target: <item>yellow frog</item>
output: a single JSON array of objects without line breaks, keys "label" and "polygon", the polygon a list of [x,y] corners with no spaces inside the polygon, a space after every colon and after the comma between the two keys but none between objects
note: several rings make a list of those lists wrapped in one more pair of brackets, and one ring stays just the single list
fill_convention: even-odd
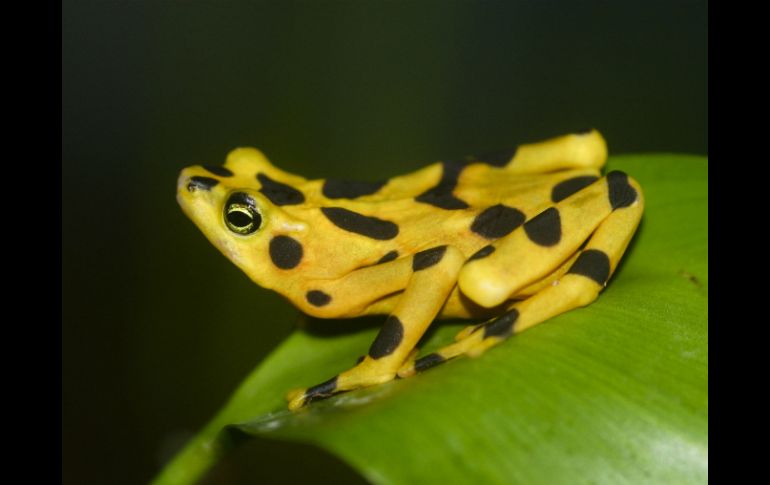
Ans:
[{"label": "yellow frog", "polygon": [[[343,318],[377,314],[389,315],[366,355],[357,365],[320,384],[292,391],[287,396],[291,410],[334,394],[405,377],[460,355],[476,356],[510,336],[566,311],[591,303],[606,284],[636,230],[644,209],[640,185],[618,170],[599,176],[607,155],[605,139],[594,129],[487,155],[437,163],[412,173],[377,182],[353,182],[329,179],[311,180],[277,169],[255,148],[239,148],[229,153],[224,166],[191,166],[180,172],[176,197],[185,213],[224,255],[259,285],[279,292],[305,313],[319,318]],[[455,343],[417,359],[417,342],[436,318],[491,318],[458,333]]]}]

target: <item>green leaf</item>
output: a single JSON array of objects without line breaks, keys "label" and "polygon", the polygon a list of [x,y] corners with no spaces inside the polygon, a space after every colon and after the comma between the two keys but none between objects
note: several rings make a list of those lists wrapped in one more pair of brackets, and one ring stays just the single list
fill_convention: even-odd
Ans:
[{"label": "green leaf", "polygon": [[[562,315],[518,335],[476,359],[460,358],[414,377],[334,397],[293,414],[286,411],[283,396],[290,388],[314,385],[352,366],[356,358],[365,352],[378,330],[366,322],[322,322],[325,327],[354,329],[327,336],[317,332],[317,321],[292,335],[249,375],[222,410],[157,477],[157,483],[189,483],[200,477],[241,434],[312,443],[337,454],[374,483],[640,483],[706,483],[708,474],[708,342],[707,338],[708,290],[707,160],[699,157],[672,155],[637,155],[611,158],[608,168],[626,171],[639,181],[645,192],[647,212],[622,264],[596,303]],[[450,341],[465,322],[437,325],[422,346],[423,353]]]}]

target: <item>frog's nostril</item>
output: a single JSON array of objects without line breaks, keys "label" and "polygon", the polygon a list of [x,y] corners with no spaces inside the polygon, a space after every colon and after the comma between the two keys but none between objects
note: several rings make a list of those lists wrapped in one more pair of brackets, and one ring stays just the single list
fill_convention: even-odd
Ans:
[{"label": "frog's nostril", "polygon": [[191,176],[187,184],[187,189],[189,192],[193,192],[197,190],[202,190],[209,191],[220,182],[218,180],[210,177],[200,176]]}]

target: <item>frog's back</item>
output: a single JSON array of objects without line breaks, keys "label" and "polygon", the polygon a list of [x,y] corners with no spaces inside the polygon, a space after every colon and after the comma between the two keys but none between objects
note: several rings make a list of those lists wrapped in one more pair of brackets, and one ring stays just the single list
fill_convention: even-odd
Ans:
[{"label": "frog's back", "polygon": [[[606,147],[600,135],[593,131],[583,135],[569,135],[549,141],[544,153],[552,146],[553,157],[543,157],[544,147],[540,146],[537,159],[529,156],[530,145],[521,150],[513,150],[477,157],[434,163],[414,172],[377,182],[353,182],[330,179],[307,180],[298,187],[306,199],[305,204],[284,208],[299,219],[312,221],[319,210],[334,223],[361,223],[362,229],[369,222],[374,234],[363,234],[362,243],[372,243],[371,239],[386,239],[389,234],[397,234],[393,241],[399,254],[408,254],[441,244],[453,244],[468,257],[490,241],[505,236],[528,219],[598,179],[601,167],[606,159]],[[572,144],[587,153],[582,155],[569,148]],[[585,137],[593,137],[594,144],[586,143]],[[584,161],[576,169],[575,159]],[[569,169],[562,161],[569,161]]]}]

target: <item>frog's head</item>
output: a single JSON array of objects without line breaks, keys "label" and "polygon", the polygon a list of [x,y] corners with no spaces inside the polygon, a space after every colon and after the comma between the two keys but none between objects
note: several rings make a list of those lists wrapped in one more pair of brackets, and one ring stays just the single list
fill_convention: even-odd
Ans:
[{"label": "frog's head", "polygon": [[[291,253],[291,244],[303,239],[308,229],[306,223],[292,218],[282,209],[281,205],[294,205],[304,203],[304,194],[291,186],[303,184],[305,179],[282,171],[271,165],[260,151],[250,148],[239,148],[229,154],[224,166],[197,165],[186,168],[180,174],[177,185],[177,200],[184,212],[218,249],[257,283],[268,288],[272,287],[268,272],[276,268],[276,245],[284,244],[285,252]],[[286,270],[293,263],[291,254],[280,254],[286,261],[278,261],[278,267],[283,262]]]}]

